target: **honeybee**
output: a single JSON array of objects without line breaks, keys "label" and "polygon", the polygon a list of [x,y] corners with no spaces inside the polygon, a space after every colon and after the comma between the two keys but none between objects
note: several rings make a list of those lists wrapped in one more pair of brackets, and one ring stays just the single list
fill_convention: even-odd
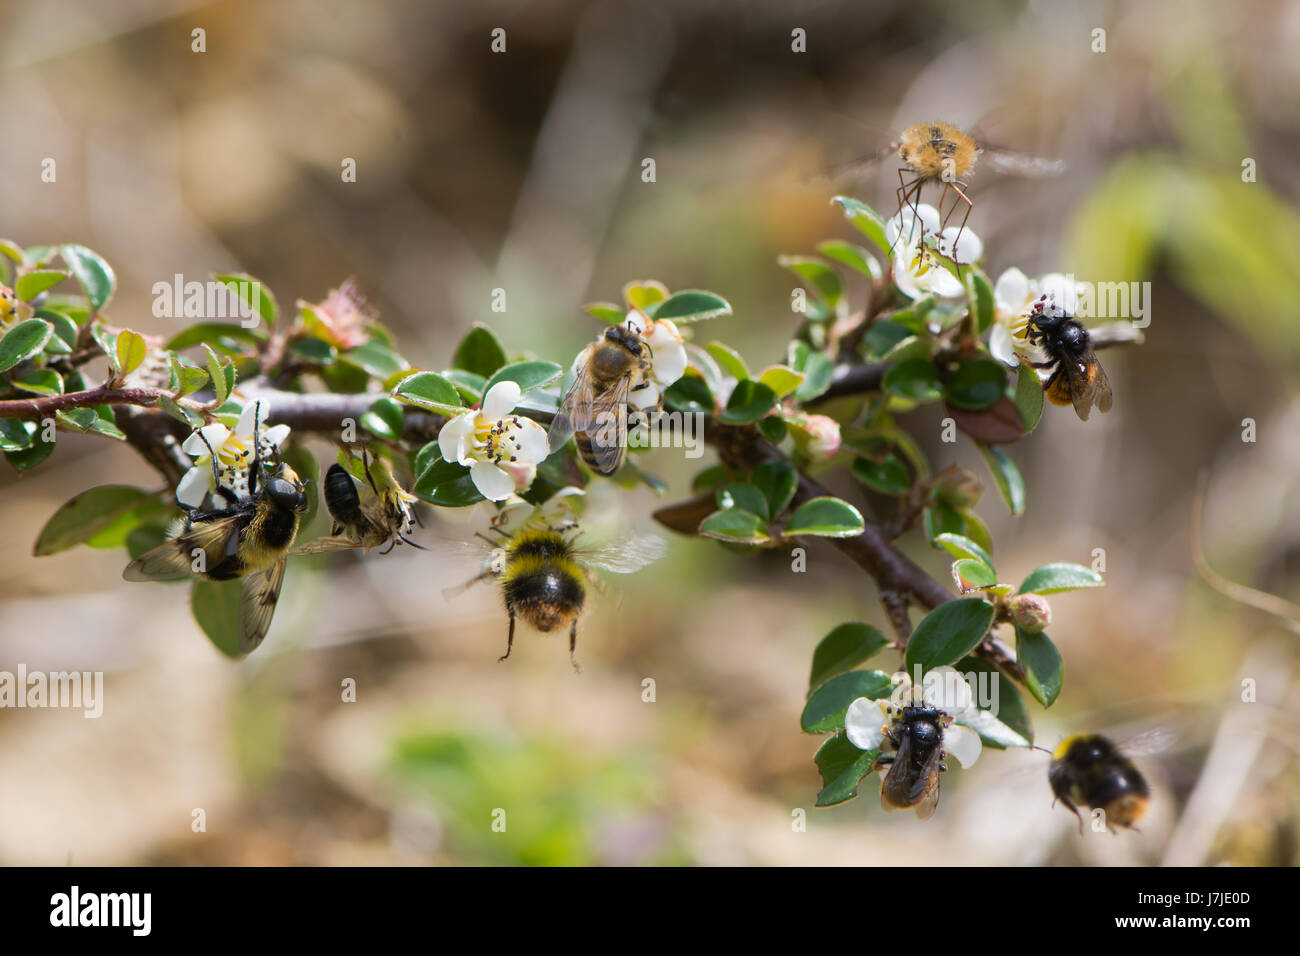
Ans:
[{"label": "honeybee", "polygon": [[668,548],[663,539],[653,535],[632,535],[616,543],[596,550],[579,550],[574,544],[580,529],[573,520],[559,526],[529,522],[512,535],[497,527],[492,528],[500,537],[488,558],[481,574],[468,583],[489,579],[498,581],[509,620],[507,650],[498,660],[508,660],[513,648],[516,620],[519,616],[542,634],[568,627],[570,661],[576,673],[582,670],[575,658],[578,622],[586,607],[587,586],[598,584],[594,569],[623,574],[632,573],[661,558]]},{"label": "honeybee", "polygon": [[[238,649],[242,657],[256,649],[267,635],[284,578],[287,557],[308,504],[304,484],[290,466],[278,462],[272,469],[262,461],[259,442],[248,477],[248,496],[242,497],[221,482],[216,453],[211,454],[217,493],[233,506],[211,510],[191,509],[172,526],[169,539],[138,557],[126,566],[122,576],[129,581],[169,580],[186,574],[218,582],[243,578]],[[255,423],[253,435],[259,434]]]},{"label": "honeybee", "polygon": [[383,555],[401,543],[425,550],[407,538],[414,526],[414,517],[410,505],[413,497],[401,488],[387,462],[380,458],[370,459],[367,453],[363,452],[363,468],[373,496],[363,502],[352,475],[339,463],[333,464],[327,472],[323,485],[323,497],[333,521],[331,536],[313,541],[294,550],[294,554],[308,555],[358,548],[369,550],[387,543]]},{"label": "honeybee", "polygon": [[649,345],[635,328],[623,323],[609,328],[580,354],[575,364],[575,379],[563,399],[548,432],[549,447],[557,451],[572,435],[580,456],[594,471],[602,475],[613,475],[625,459],[628,427],[648,420],[656,413],[662,398],[650,409],[628,409],[629,394],[652,386],[653,355]]},{"label": "honeybee", "polygon": [[1079,819],[1081,829],[1084,822],[1077,805],[1103,810],[1107,827],[1132,828],[1145,812],[1149,802],[1150,791],[1146,780],[1133,763],[1108,738],[1095,734],[1082,734],[1067,738],[1053,751],[1048,777],[1053,794]]},{"label": "honeybee", "polygon": [[938,774],[945,771],[943,743],[944,732],[953,719],[943,711],[927,705],[909,705],[897,710],[889,726],[884,729],[884,737],[895,747],[895,753],[879,755],[873,768],[889,767],[881,788],[881,805],[886,810],[914,808],[918,819],[928,819],[937,808],[940,790]]},{"label": "honeybee", "polygon": [[[890,144],[890,151],[896,150],[904,166],[898,169],[899,186],[896,195],[899,213],[906,204],[911,206],[919,221],[919,198],[922,187],[928,182],[943,182],[938,207],[943,228],[961,202],[966,204],[965,212],[953,244],[954,251],[974,204],[967,192],[966,178],[974,171],[977,161],[983,158],[999,173],[1029,177],[1055,176],[1065,169],[1063,163],[989,147],[952,124],[932,121],[913,125],[904,130],[897,142]],[[955,195],[946,217],[942,210],[950,189]],[[914,174],[910,181],[905,180],[904,173]]]},{"label": "honeybee", "polygon": [[1094,404],[1102,413],[1108,412],[1112,404],[1112,391],[1106,374],[1096,357],[1088,329],[1061,309],[1049,306],[1045,296],[1036,302],[1028,319],[1026,334],[1030,344],[1040,347],[1048,356],[1048,362],[1029,362],[1034,368],[1053,368],[1052,373],[1043,384],[1046,397],[1055,405],[1072,405],[1080,419],[1086,421]]}]

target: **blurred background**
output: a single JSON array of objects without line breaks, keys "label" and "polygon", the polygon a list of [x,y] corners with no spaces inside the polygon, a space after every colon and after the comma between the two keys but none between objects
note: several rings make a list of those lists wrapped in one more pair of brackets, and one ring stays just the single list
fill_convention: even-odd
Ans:
[{"label": "blurred background", "polygon": [[[978,130],[986,142],[1069,161],[1061,179],[1025,182],[976,171],[970,225],[984,239],[985,269],[1153,284],[1145,345],[1104,351],[1116,408],[1084,424],[1061,408],[1011,451],[1029,485],[1027,512],[1011,519],[991,488],[981,504],[1003,573],[1016,580],[1045,561],[1106,559],[1107,589],[1056,596],[1052,635],[1066,659],[1065,692],[1048,714],[1031,705],[1039,743],[1052,748],[1067,732],[1169,730],[1170,746],[1138,760],[1155,794],[1141,833],[1084,836],[1048,792],[1043,753],[987,751],[973,770],[948,773],[936,818],[882,814],[870,781],[859,801],[815,811],[817,745],[798,725],[813,647],[844,619],[884,624],[873,586],[831,547],[810,550],[808,574],[791,574],[788,555],[747,556],[676,538],[668,559],[610,589],[579,632],[580,677],[571,672],[561,637],[522,633],[508,664],[498,664],[507,622],[491,587],[438,596],[474,573],[406,548],[384,558],[292,564],[271,640],[241,665],[220,659],[190,618],[184,587],[124,585],[122,552],[82,548],[35,560],[31,543],[57,505],[95,483],[160,484],[128,448],[91,436],[61,436],[59,454],[22,478],[0,471],[0,670],[105,670],[105,712],[0,710],[0,862],[48,864],[635,863],[766,864],[1294,864],[1300,851],[1300,676],[1295,632],[1210,590],[1193,566],[1188,528],[1199,474],[1208,475],[1204,541],[1209,563],[1231,579],[1300,601],[1300,221],[1300,3],[770,2],[178,2],[8,3],[0,13],[0,233],[23,245],[71,241],[99,250],[118,270],[114,322],[166,336],[177,327],[151,315],[153,283],[244,270],[265,280],[281,301],[316,300],[353,275],[415,364],[441,368],[473,321],[488,322],[509,347],[565,362],[597,329],[578,307],[646,278],[724,294],[736,313],[701,330],[759,363],[778,360],[793,329],[792,278],[775,260],[854,233],[827,200],[843,190],[889,211],[897,182],[892,159],[851,184],[829,184],[825,172],[883,149],[907,124],[935,118]],[[682,499],[702,464],[661,449],[639,459]],[[931,461],[984,471],[972,447],[929,441]],[[633,525],[661,504],[646,490],[609,501]],[[909,551],[944,581],[948,563],[910,536]],[[921,437],[939,435],[933,407],[903,419]],[[43,158],[57,159],[57,182],[40,182]],[[490,311],[492,289],[507,290],[507,312]],[[1257,702],[1241,705],[1243,679],[1257,681]],[[356,182],[340,181],[345,158],[356,160]],[[642,159],[655,159],[655,182],[642,182]]]}]

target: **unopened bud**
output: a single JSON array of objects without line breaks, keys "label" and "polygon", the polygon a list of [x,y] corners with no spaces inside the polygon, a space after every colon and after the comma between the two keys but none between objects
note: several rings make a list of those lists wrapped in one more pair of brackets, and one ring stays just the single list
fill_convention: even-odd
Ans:
[{"label": "unopened bud", "polygon": [[978,502],[982,494],[983,487],[977,476],[969,470],[953,464],[935,477],[933,484],[934,493],[939,500],[958,511],[970,509]]},{"label": "unopened bud", "polygon": [[1042,631],[1051,624],[1051,611],[1050,604],[1042,595],[1030,593],[1011,596],[1007,598],[1006,603],[1011,621],[1018,627],[1028,632],[1035,633]]},{"label": "unopened bud", "polygon": [[786,420],[792,431],[792,437],[795,444],[812,462],[821,463],[828,461],[839,451],[841,444],[841,435],[839,423],[827,416],[816,414],[798,414],[787,416]]}]

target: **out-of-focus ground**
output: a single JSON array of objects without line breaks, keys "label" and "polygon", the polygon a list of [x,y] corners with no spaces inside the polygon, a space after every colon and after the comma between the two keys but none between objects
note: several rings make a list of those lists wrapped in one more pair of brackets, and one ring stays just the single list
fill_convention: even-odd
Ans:
[{"label": "out-of-focus ground", "polygon": [[[441,552],[296,563],[267,646],[239,666],[218,658],[191,620],[182,587],[124,585],[121,552],[82,548],[35,560],[30,547],[48,514],[81,489],[108,481],[156,487],[157,477],[124,446],[63,436],[57,455],[23,479],[0,470],[0,669],[106,671],[105,712],[0,710],[0,861],[8,863],[513,863],[1005,864],[1295,863],[1298,847],[1300,713],[1296,634],[1208,589],[1191,566],[1189,520],[1198,474],[1208,473],[1205,543],[1210,562],[1229,578],[1300,600],[1299,246],[1300,5],[1281,3],[745,3],[83,2],[8,5],[0,15],[0,232],[23,244],[76,240],[102,252],[119,272],[112,317],[145,332],[175,331],[150,313],[153,283],[239,270],[264,278],[282,301],[315,300],[354,274],[414,362],[438,368],[473,321],[488,322],[509,346],[565,361],[594,331],[577,307],[641,277],[723,293],[736,311],[702,333],[775,360],[792,329],[790,276],[775,259],[851,233],[827,199],[844,189],[888,210],[892,161],[857,183],[832,187],[818,174],[883,147],[907,123],[933,118],[978,127],[989,141],[1070,161],[1064,178],[1031,182],[976,174],[970,225],[984,239],[986,268],[1152,282],[1151,321],[1143,347],[1105,352],[1116,408],[1084,424],[1060,408],[1012,451],[1030,488],[1026,513],[1012,520],[991,489],[981,504],[1004,574],[1016,577],[1049,560],[1106,561],[1106,590],[1055,596],[1052,635],[1066,659],[1065,692],[1048,714],[1033,708],[1039,742],[1050,747],[1070,731],[1172,729],[1172,746],[1139,760],[1155,791],[1141,834],[1083,835],[1047,791],[1043,753],[987,751],[973,770],[948,773],[935,819],[881,813],[874,793],[836,809],[814,810],[816,740],[798,731],[812,647],[847,618],[883,623],[873,588],[830,547],[811,550],[808,574],[791,574],[787,556],[735,556],[703,541],[676,540],[669,558],[612,588],[580,630],[581,677],[570,672],[562,639],[524,632],[504,665],[505,617],[490,587],[440,597],[474,572]],[[664,449],[643,459],[683,498],[700,466]],[[612,501],[627,520],[647,526],[656,501],[646,492]],[[933,443],[931,460],[983,470],[971,448]],[[947,562],[914,543],[911,552],[942,578]],[[925,410],[907,419],[921,436],[939,434]],[[39,181],[42,158],[57,158],[57,183]],[[357,160],[357,182],[340,182],[342,158]],[[488,308],[495,287],[509,293],[504,315]],[[1241,182],[1243,158],[1257,161],[1258,183]],[[657,182],[640,181],[642,158],[656,159]],[[791,52],[793,29],[807,30],[807,53]],[[506,53],[489,51],[495,27],[506,29]],[[194,28],[206,29],[206,53],[190,52]],[[1257,702],[1241,705],[1243,680],[1257,682]]]}]

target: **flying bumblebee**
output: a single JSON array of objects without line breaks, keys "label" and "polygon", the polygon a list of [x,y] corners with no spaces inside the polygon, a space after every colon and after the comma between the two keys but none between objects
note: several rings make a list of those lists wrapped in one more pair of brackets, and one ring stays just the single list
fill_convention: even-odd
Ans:
[{"label": "flying bumblebee", "polygon": [[884,729],[884,737],[895,747],[895,753],[879,755],[873,769],[889,767],[881,787],[881,805],[886,810],[914,808],[919,819],[928,819],[937,808],[940,790],[938,774],[945,771],[943,743],[944,732],[953,718],[937,708],[923,705],[911,705],[898,709],[889,726]]},{"label": "flying bumblebee", "polygon": [[363,451],[363,468],[373,496],[363,501],[352,476],[341,464],[335,463],[328,470],[322,487],[325,503],[333,521],[331,536],[319,539],[294,549],[294,555],[317,554],[357,548],[368,550],[387,544],[383,554],[404,543],[421,550],[425,550],[406,536],[413,530],[414,517],[409,503],[415,499],[400,486],[387,462],[380,458],[372,459]]},{"label": "flying bumblebee", "polygon": [[1095,734],[1085,734],[1066,738],[1053,753],[1048,775],[1052,792],[1079,820],[1082,829],[1083,819],[1078,810],[1079,805],[1102,811],[1108,828],[1118,827],[1131,828],[1145,814],[1149,801],[1150,791],[1146,780],[1133,763],[1108,738]]},{"label": "flying bumblebee", "polygon": [[1044,362],[1029,362],[1035,368],[1049,368],[1054,369],[1043,385],[1047,399],[1057,405],[1072,405],[1080,419],[1086,421],[1094,404],[1104,414],[1112,407],[1112,391],[1107,377],[1094,352],[1090,333],[1084,325],[1058,308],[1050,307],[1046,298],[1041,298],[1035,304],[1028,318],[1026,333],[1029,343],[1042,349],[1049,358]]},{"label": "flying bumblebee", "polygon": [[575,547],[578,527],[575,521],[557,527],[530,522],[512,535],[496,527],[492,528],[500,537],[489,556],[480,575],[468,583],[490,579],[497,580],[509,619],[507,650],[498,660],[505,661],[512,653],[516,621],[520,617],[542,634],[568,627],[570,660],[575,672],[582,672],[575,658],[578,622],[586,607],[587,586],[599,584],[593,569],[622,574],[632,573],[661,558],[668,548],[663,539],[653,535],[633,535],[603,548],[587,551]]},{"label": "flying bumblebee", "polygon": [[[122,574],[127,581],[169,580],[187,574],[213,581],[243,579],[238,650],[243,657],[257,648],[267,635],[283,581],[286,561],[308,501],[303,483],[290,467],[281,463],[270,469],[262,460],[259,442],[248,475],[248,496],[242,497],[221,482],[216,453],[211,454],[217,493],[234,505],[214,510],[191,509],[172,527],[170,538],[129,563]],[[253,435],[259,434],[255,423]]]},{"label": "flying bumblebee", "polygon": [[636,329],[623,324],[610,327],[580,354],[575,364],[575,379],[562,401],[548,432],[549,448],[560,449],[572,434],[581,459],[597,473],[610,476],[619,469],[625,457],[628,426],[653,418],[663,398],[651,409],[628,409],[629,395],[652,385],[653,354],[648,344]]}]

